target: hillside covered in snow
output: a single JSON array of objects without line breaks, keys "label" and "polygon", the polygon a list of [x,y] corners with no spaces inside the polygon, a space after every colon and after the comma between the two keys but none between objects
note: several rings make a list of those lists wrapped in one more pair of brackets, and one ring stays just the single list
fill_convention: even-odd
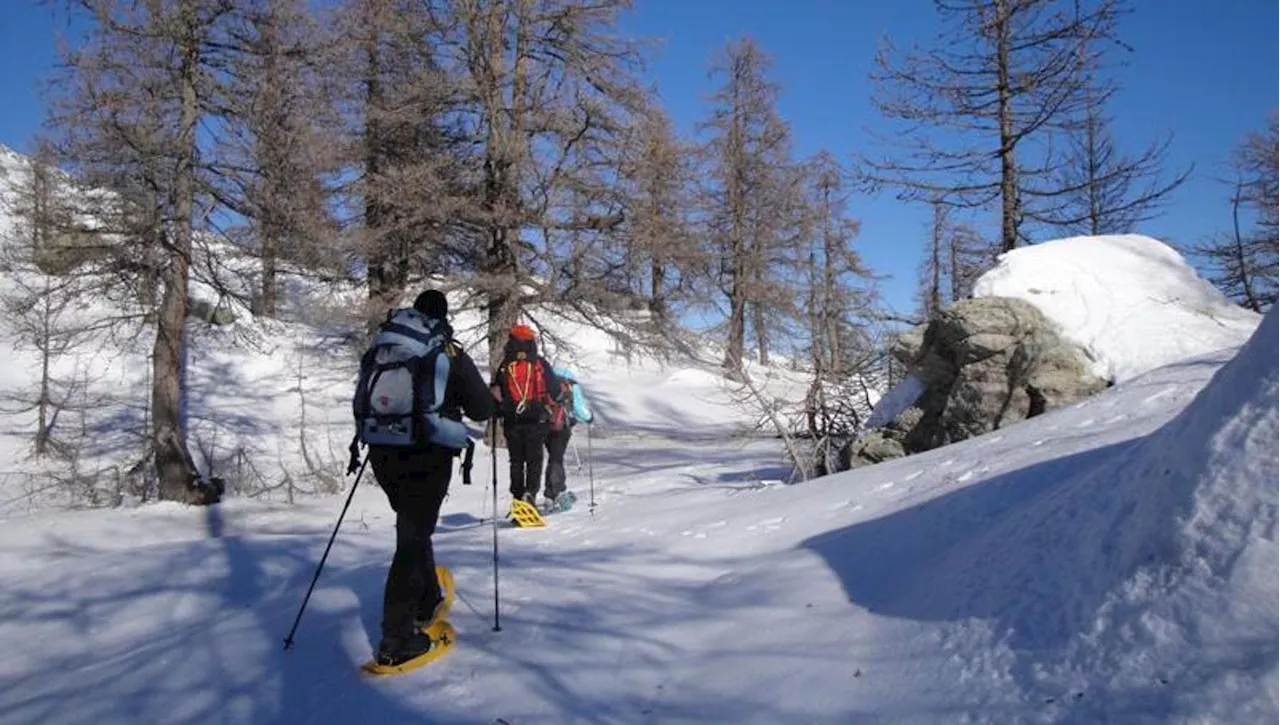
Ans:
[{"label": "hillside covered in snow", "polygon": [[[214,325],[194,315],[188,320],[184,360],[188,443],[200,473],[225,479],[230,494],[281,500],[340,489],[351,434],[350,401],[363,340],[358,316],[368,292],[358,279],[325,280],[302,274],[283,274],[280,319],[255,317],[246,302],[257,259],[218,240],[202,239],[192,265],[190,301],[227,317]],[[126,479],[146,449],[154,329],[138,322],[142,316],[123,299],[106,297],[93,280],[47,275],[22,257],[14,201],[31,168],[26,158],[0,148],[0,297],[7,307],[24,310],[0,321],[0,370],[0,517],[55,507],[133,502]],[[742,387],[725,381],[718,351],[708,347],[659,355],[610,332],[610,321],[589,321],[575,310],[531,306],[526,317],[544,331],[543,349],[550,362],[575,369],[595,403],[598,436],[665,435],[690,438],[754,436],[760,427],[762,408]],[[67,401],[67,411],[49,424],[54,437],[67,448],[71,464],[33,459],[45,348],[59,348],[48,360],[52,399]],[[451,320],[460,341],[487,375],[485,309],[464,290],[451,293]],[[771,400],[792,406],[803,398],[807,381],[802,373],[748,363],[747,368]],[[65,301],[50,307],[37,302],[43,290],[68,285]],[[408,290],[403,301],[407,306],[418,290]]]},{"label": "hillside covered in snow", "polygon": [[[1139,236],[1056,241],[1011,253],[979,284],[979,293],[1028,299],[1084,348],[1116,385],[1091,398],[980,437],[903,459],[791,486],[779,441],[741,434],[757,415],[715,371],[714,355],[652,360],[561,310],[534,310],[546,333],[575,344],[550,356],[577,369],[600,419],[590,432],[579,430],[567,462],[579,505],[541,529],[499,528],[494,551],[493,484],[505,511],[505,452],[478,445],[472,486],[455,478],[435,536],[437,559],[456,575],[458,649],[440,661],[405,677],[367,681],[355,669],[377,642],[383,581],[394,543],[394,517],[373,481],[360,482],[290,653],[280,648],[342,506],[342,497],[306,494],[352,486],[343,475],[356,347],[340,313],[362,294],[356,286],[292,285],[290,322],[258,320],[238,306],[229,326],[192,321],[188,359],[192,447],[217,471],[251,460],[262,490],[199,509],[165,503],[91,511],[58,511],[37,495],[48,475],[25,462],[30,413],[5,418],[0,468],[9,471],[0,548],[0,708],[2,723],[335,723],[360,722],[507,723],[1218,723],[1273,722],[1277,716],[1277,436],[1277,314],[1237,313],[1159,243]],[[104,335],[71,359],[100,397],[78,425],[93,426],[92,465],[122,467],[139,423],[136,390],[145,385],[147,344]],[[39,366],[30,349],[0,348],[6,390],[30,389]],[[455,326],[483,363],[479,312],[458,296]],[[758,368],[773,395],[799,397],[804,381]],[[77,314],[100,312],[105,300],[85,300]],[[290,504],[277,485],[299,493]]]}]

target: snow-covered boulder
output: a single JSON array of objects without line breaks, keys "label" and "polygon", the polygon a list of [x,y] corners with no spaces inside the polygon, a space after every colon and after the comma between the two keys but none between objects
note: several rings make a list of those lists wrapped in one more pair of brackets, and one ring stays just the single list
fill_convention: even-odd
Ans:
[{"label": "snow-covered boulder", "polygon": [[[1105,388],[1108,382],[1091,373],[1081,348],[1059,336],[1054,326],[1037,308],[1022,300],[1003,298],[967,299],[941,311],[925,328],[918,346],[909,338],[894,351],[900,356],[913,351],[904,395],[891,394],[869,424],[882,426],[852,444],[841,457],[844,465],[854,467],[923,451],[973,437],[1080,400]],[[901,411],[887,411],[890,405],[898,405]]]},{"label": "snow-covered boulder", "polygon": [[1000,255],[997,266],[976,280],[973,297],[1021,298],[1038,308],[1066,338],[1086,349],[1094,373],[1118,383],[1166,365],[1203,354],[1242,345],[1256,329],[1260,316],[1233,303],[1204,278],[1172,247],[1143,234],[1064,238],[1017,249]]},{"label": "snow-covered boulder", "polygon": [[[1105,387],[1183,360],[1242,345],[1257,327],[1260,316],[1233,303],[1197,273],[1174,248],[1142,234],[1062,238],[1001,254],[997,266],[976,280],[973,296],[942,312],[938,319],[901,334],[889,352],[911,370],[906,380],[883,397],[867,424],[867,431],[841,453],[842,466],[874,463],[964,439],[1076,401]],[[1039,332],[1026,333],[1024,325],[1033,325]]]}]

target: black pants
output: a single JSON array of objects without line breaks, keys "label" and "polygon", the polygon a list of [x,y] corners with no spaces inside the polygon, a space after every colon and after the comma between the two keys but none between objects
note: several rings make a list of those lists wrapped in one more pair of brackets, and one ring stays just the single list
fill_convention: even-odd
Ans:
[{"label": "black pants", "polygon": [[414,620],[420,609],[427,613],[442,597],[435,571],[434,553],[431,539],[451,479],[453,452],[443,448],[415,449],[369,447],[369,461],[378,482],[383,489],[396,516],[396,548],[386,579],[383,602],[382,636],[385,641],[401,642],[412,634]]},{"label": "black pants", "polygon": [[543,448],[548,430],[547,423],[533,422],[504,425],[504,433],[508,449],[510,468],[510,491],[514,499],[528,497],[536,497],[540,487],[543,467]]},{"label": "black pants", "polygon": [[553,500],[566,490],[566,475],[564,458],[571,439],[572,431],[570,427],[566,425],[563,429],[556,431],[551,431],[547,434],[545,445],[547,454],[545,495]]}]

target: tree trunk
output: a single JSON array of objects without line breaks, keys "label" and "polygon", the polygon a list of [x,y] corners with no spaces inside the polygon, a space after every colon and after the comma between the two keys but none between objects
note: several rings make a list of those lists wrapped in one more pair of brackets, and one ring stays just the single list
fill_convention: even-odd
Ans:
[{"label": "tree trunk", "polygon": [[485,144],[485,187],[484,204],[489,224],[485,269],[492,282],[487,305],[488,337],[491,372],[501,363],[507,332],[518,318],[521,292],[519,287],[518,266],[512,235],[518,233],[513,222],[519,206],[519,191],[515,187],[515,145],[523,124],[522,106],[525,102],[523,80],[526,29],[522,26],[527,10],[526,3],[520,1],[515,9],[515,58],[512,68],[511,104],[504,102],[503,81],[508,65],[502,49],[507,47],[502,3],[493,3],[488,9],[485,24],[488,65],[480,90],[487,129]]},{"label": "tree trunk", "polygon": [[940,201],[933,201],[933,223],[931,244],[930,277],[927,301],[927,317],[930,318],[942,308],[942,268],[944,262],[942,248],[944,243],[946,222],[946,211]]},{"label": "tree trunk", "polygon": [[[377,192],[367,189],[365,203],[365,224],[370,234],[367,270],[368,298],[371,304],[370,326],[374,325],[384,311],[395,306],[404,287],[390,231],[388,227],[393,224],[393,213]],[[383,155],[387,147],[386,131],[378,117],[384,100],[380,81],[381,61],[379,50],[379,33],[375,30],[369,37],[366,49],[366,84],[364,141],[365,147],[365,176],[368,185],[375,185],[379,174],[384,170]]]},{"label": "tree trunk", "polygon": [[651,261],[650,278],[650,290],[649,309],[659,322],[665,324],[667,315],[667,308],[664,289],[665,285],[665,270],[664,266],[655,254]]},{"label": "tree trunk", "polygon": [[183,348],[188,289],[188,269],[192,250],[195,160],[198,153],[195,131],[198,119],[198,101],[196,87],[198,55],[195,9],[188,1],[182,5],[184,35],[179,44],[181,49],[180,84],[179,154],[174,174],[171,254],[162,274],[164,293],[157,321],[157,334],[153,354],[154,375],[152,397],[153,421],[153,446],[161,499],[197,503],[211,503],[200,496],[186,443],[183,416]]},{"label": "tree trunk", "polygon": [[1011,251],[1017,247],[1020,208],[1017,175],[1010,71],[1008,15],[1005,0],[995,0],[994,31],[997,45],[997,109],[1000,132],[1001,196],[1002,204],[1001,253]]},{"label": "tree trunk", "polygon": [[[280,168],[279,158],[283,150],[278,147],[277,132],[283,135],[281,128],[269,130],[265,127],[258,130],[257,143],[265,148],[260,148],[260,157],[267,161],[262,168],[268,208],[262,210],[264,218],[260,224],[261,264],[261,285],[260,314],[269,317],[275,317],[277,312],[277,253],[276,249],[277,241],[284,232],[279,206],[285,198],[286,191],[283,187],[286,181],[279,178]],[[265,76],[264,83],[269,106],[268,115],[279,117],[279,107],[281,95],[278,61],[279,50],[273,17],[259,27],[264,47]]]},{"label": "tree trunk", "polygon": [[840,242],[832,229],[834,214],[831,198],[831,192],[828,188],[824,193],[822,214],[824,219],[823,248],[823,281],[822,316],[826,347],[826,373],[832,373],[843,368],[840,358],[842,351],[840,340],[840,323],[842,315],[838,298],[836,265],[838,257],[836,246]]},{"label": "tree trunk", "polygon": [[766,324],[766,318],[764,305],[758,301],[753,304],[753,325],[758,347],[758,360],[761,365],[767,365],[769,362],[769,351],[768,334]]},{"label": "tree trunk", "polygon": [[[51,433],[49,426],[49,413],[52,406],[50,373],[52,334],[51,324],[52,310],[52,302],[50,298],[50,282],[46,276],[42,298],[43,315],[41,321],[41,338],[38,346],[41,352],[41,378],[38,408],[37,434],[35,441],[35,451],[37,458],[46,454]],[[38,240],[40,232],[36,232]]]},{"label": "tree trunk", "polygon": [[1259,313],[1263,312],[1261,301],[1254,293],[1250,271],[1249,256],[1245,248],[1245,243],[1240,226],[1240,208],[1243,198],[1243,187],[1239,182],[1232,199],[1233,235],[1233,250],[1236,256],[1236,265],[1240,275],[1241,288],[1245,299],[1245,306]]},{"label": "tree trunk", "polygon": [[732,283],[730,297],[730,314],[728,324],[728,342],[723,367],[731,373],[735,373],[742,368],[745,337],[746,297],[742,284],[745,280],[745,273],[739,268]]}]

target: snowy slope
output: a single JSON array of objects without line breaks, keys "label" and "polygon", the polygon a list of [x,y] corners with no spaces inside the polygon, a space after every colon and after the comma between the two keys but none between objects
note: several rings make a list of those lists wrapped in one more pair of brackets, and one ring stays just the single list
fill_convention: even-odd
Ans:
[{"label": "snowy slope", "polygon": [[280,648],[339,507],[336,498],[283,507],[240,500],[204,510],[159,505],[136,510],[45,515],[11,522],[0,530],[0,642],[11,655],[0,663],[0,722],[330,723],[423,721],[441,723],[817,722],[821,723],[1268,722],[1276,719],[1276,316],[1273,312],[1236,361],[1228,350],[1157,369],[1074,406],[937,451],[794,487],[761,486],[778,454],[771,443],[675,442],[669,439],[596,440],[592,466],[570,472],[581,505],[541,530],[501,530],[501,632],[493,631],[493,578],[487,465],[479,464],[477,485],[452,487],[437,537],[438,558],[455,570],[460,594],[452,618],[462,637],[457,652],[420,673],[383,681],[363,681],[353,670],[376,642],[382,582],[393,541],[392,518],[376,488],[359,489],[290,654]]},{"label": "snowy slope", "polygon": [[[255,319],[247,308],[217,291],[219,285],[251,291],[235,273],[253,272],[255,261],[215,240],[202,240],[194,260],[191,298],[227,306],[238,316],[234,324],[214,327],[194,320],[188,324],[187,379],[188,442],[198,468],[227,480],[230,492],[283,499],[339,486],[352,428],[348,406],[358,358],[355,313],[363,305],[364,289],[354,283],[325,283],[288,276],[281,277],[283,320]],[[679,356],[665,363],[639,355],[626,355],[616,340],[569,314],[539,309],[532,312],[564,346],[549,349],[551,361],[576,368],[598,414],[598,435],[727,436],[747,432],[759,417],[753,405],[743,405],[738,390],[723,381],[714,359]],[[109,490],[142,455],[150,380],[149,356],[155,333],[146,329],[88,337],[74,353],[53,362],[53,375],[84,380],[93,402],[82,419],[60,421],[57,432],[88,441],[79,455],[77,474]],[[6,414],[12,406],[0,406],[0,516],[22,514],[52,506],[86,503],[80,490],[48,485],[51,475],[68,475],[64,465],[29,459],[36,422],[34,410]],[[0,318],[0,359],[0,393],[30,397],[39,387],[40,358],[34,346],[18,342],[11,319]],[[22,156],[0,147],[0,246],[12,243],[14,186],[25,178],[28,161]],[[453,294],[454,326],[484,372],[488,367],[481,312]],[[804,395],[802,377],[753,366],[752,373],[774,396],[794,402]],[[120,315],[121,310],[97,292],[83,295],[74,312],[77,319],[96,320]],[[0,295],[16,290],[15,274],[0,274]],[[44,277],[27,271],[21,280],[39,288]],[[412,290],[403,302],[409,304],[418,290]]]},{"label": "snowy slope", "polygon": [[1065,336],[1081,345],[1091,357],[1096,374],[1117,382],[1204,352],[1237,347],[1251,334],[1260,316],[1238,307],[1197,274],[1176,250],[1152,238],[1138,235],[1065,238],[1033,245],[1002,254],[997,267],[983,275],[974,285],[975,297],[996,296],[1020,298],[1034,305],[1061,328]]}]

